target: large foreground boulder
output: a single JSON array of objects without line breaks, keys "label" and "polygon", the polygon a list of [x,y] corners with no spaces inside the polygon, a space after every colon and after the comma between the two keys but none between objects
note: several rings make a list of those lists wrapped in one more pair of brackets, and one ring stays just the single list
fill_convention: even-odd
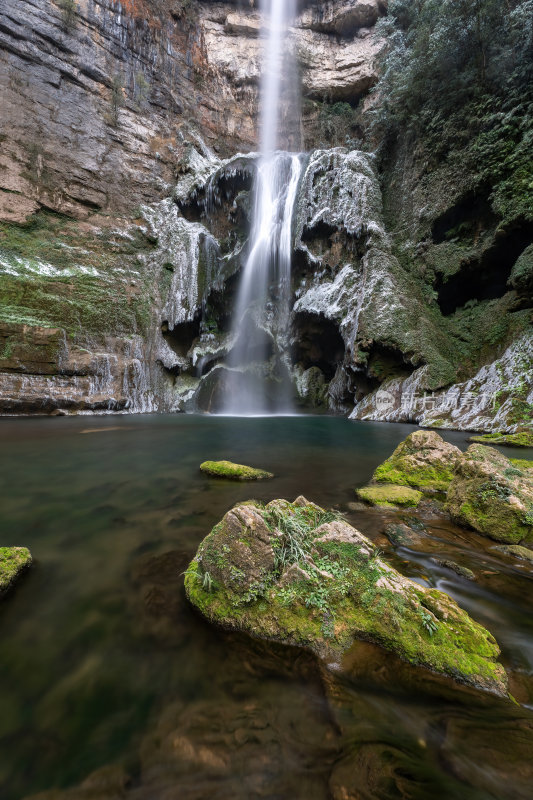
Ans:
[{"label": "large foreground boulder", "polygon": [[456,522],[470,527],[496,540],[510,544],[533,541],[533,472],[528,469],[520,469],[496,449],[478,444],[472,444],[457,462],[454,478],[449,487],[447,498],[447,508]]},{"label": "large foreground boulder", "polygon": [[244,631],[252,635],[308,648],[329,663],[339,663],[356,639],[370,640],[396,653],[405,660],[452,677],[464,683],[502,695],[506,694],[506,676],[503,667],[495,661],[500,649],[491,634],[473,620],[448,596],[437,590],[424,588],[403,576],[383,560],[371,541],[332,512],[327,512],[301,497],[292,503],[277,499],[264,506],[255,502],[242,504],[228,512],[201,544],[185,575],[187,597],[208,619],[227,628]]},{"label": "large foreground boulder", "polygon": [[446,442],[434,431],[419,430],[412,433],[404,441],[399,444],[391,456],[377,468],[373,476],[374,481],[415,487],[426,490],[446,491],[454,475],[454,468],[457,460],[461,455],[461,451],[456,447]]}]

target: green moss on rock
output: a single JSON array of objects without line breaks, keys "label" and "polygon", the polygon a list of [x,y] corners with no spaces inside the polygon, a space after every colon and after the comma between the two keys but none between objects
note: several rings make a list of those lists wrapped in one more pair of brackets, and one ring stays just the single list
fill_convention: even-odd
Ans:
[{"label": "green moss on rock", "polygon": [[453,477],[453,470],[456,462],[461,453],[458,448],[447,443],[434,431],[420,430],[411,434],[402,442],[398,446],[391,456],[377,468],[373,476],[373,481],[416,487],[424,491],[445,491]]},{"label": "green moss on rock", "polygon": [[533,475],[529,470],[523,471],[514,466],[509,459],[495,449],[478,444],[472,444],[457,462],[454,480],[450,485],[447,497],[447,508],[456,522],[470,527],[496,540],[510,544],[517,544],[523,541],[533,541]]},{"label": "green moss on rock", "polygon": [[30,566],[32,562],[32,557],[29,550],[24,547],[0,547],[0,596],[8,591],[16,581],[20,574]]},{"label": "green moss on rock", "polygon": [[336,514],[325,511],[301,497],[293,503],[278,499],[265,506],[244,504],[230,510],[201,544],[185,575],[185,587],[188,598],[209,620],[226,628],[240,630],[258,637],[308,648],[328,663],[340,663],[356,638],[373,641],[413,664],[421,665],[470,685],[503,695],[507,693],[505,670],[496,660],[500,649],[491,634],[474,621],[450,598],[440,591],[424,588],[403,576],[383,561],[373,544]]},{"label": "green moss on rock", "polygon": [[223,478],[240,481],[252,481],[273,478],[273,473],[228,461],[205,461],[200,466],[201,471],[213,477]]},{"label": "green moss on rock", "polygon": [[533,461],[526,459],[509,459],[512,465],[517,469],[521,471],[533,469]]},{"label": "green moss on rock", "polygon": [[533,550],[524,547],[520,545],[502,545],[494,549],[507,555],[515,557],[529,562],[533,564]]},{"label": "green moss on rock", "polygon": [[515,447],[528,447],[533,448],[533,431],[522,431],[510,434],[504,433],[493,433],[470,437],[470,441],[479,443],[505,445]]},{"label": "green moss on rock", "polygon": [[384,484],[382,485],[372,485],[358,489],[356,491],[357,496],[364,501],[377,506],[417,506],[423,497],[423,493],[407,486],[403,486],[392,484]]}]

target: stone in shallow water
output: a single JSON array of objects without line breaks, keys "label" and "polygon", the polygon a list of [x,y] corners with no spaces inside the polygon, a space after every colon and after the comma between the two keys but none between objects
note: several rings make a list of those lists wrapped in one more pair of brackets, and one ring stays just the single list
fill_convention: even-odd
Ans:
[{"label": "stone in shallow water", "polygon": [[32,562],[32,557],[29,550],[24,547],[0,547],[0,596],[7,592],[13,586],[20,574],[30,566]]},{"label": "stone in shallow water", "polygon": [[463,577],[469,580],[475,580],[475,575],[473,571],[457,563],[452,560],[435,557],[431,557],[431,561],[436,564],[446,569],[451,570],[461,577]]},{"label": "stone in shallow water", "polygon": [[266,479],[274,477],[273,473],[228,461],[205,461],[200,466],[201,471],[213,477],[217,477],[240,481],[250,481]]},{"label": "stone in shallow water", "polygon": [[533,564],[533,550],[519,545],[503,545],[498,547],[494,548],[494,550],[504,553],[506,555],[513,556],[519,559],[527,561]]},{"label": "stone in shallow water", "polygon": [[359,498],[373,505],[384,507],[399,506],[417,506],[423,497],[422,492],[416,490],[406,486],[402,486],[391,484],[384,484],[380,485],[372,485],[355,490]]},{"label": "stone in shallow water", "polygon": [[228,512],[201,544],[185,575],[185,587],[188,598],[208,619],[227,628],[244,631],[258,637],[308,648],[329,664],[338,664],[357,638],[372,641],[396,653],[407,662],[423,666],[467,684],[502,695],[507,693],[507,680],[503,667],[495,661],[500,649],[491,634],[473,620],[447,595],[435,589],[427,589],[408,579],[384,562],[372,542],[333,513],[299,500],[299,505],[278,499],[263,507],[258,503],[241,505]]},{"label": "stone in shallow water", "polygon": [[411,434],[402,442],[398,446],[392,455],[376,469],[373,477],[375,481],[411,486],[426,490],[446,491],[453,477],[453,471],[457,460],[461,455],[461,451],[456,447],[444,441],[436,432],[420,430]]},{"label": "stone in shallow water", "polygon": [[466,525],[496,540],[510,544],[533,541],[533,478],[529,470],[524,472],[515,466],[503,455],[493,448],[487,447],[480,444],[472,444],[457,462],[454,479],[450,485],[447,497],[447,508],[454,520],[460,524]]}]

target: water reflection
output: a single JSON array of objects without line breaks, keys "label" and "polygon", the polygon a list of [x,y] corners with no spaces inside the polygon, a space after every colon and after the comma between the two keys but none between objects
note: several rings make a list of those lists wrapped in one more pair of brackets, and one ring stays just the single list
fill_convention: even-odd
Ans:
[{"label": "water reflection", "polygon": [[[101,419],[0,420],[2,441],[0,538],[3,544],[28,544],[37,564],[0,612],[0,795],[15,800],[46,789],[45,800],[130,797],[136,800],[220,798],[467,798],[530,798],[533,719],[531,711],[466,689],[403,663],[376,647],[359,643],[350,655],[350,677],[324,672],[310,655],[297,651],[210,628],[185,602],[181,576],[202,537],[232,504],[253,495],[265,500],[302,494],[322,504],[347,509],[354,490],[411,430],[408,426],[359,424],[332,418],[248,419],[189,417]],[[455,528],[429,512],[408,546],[393,547],[382,533],[395,514],[348,510],[350,520],[375,539],[393,562],[407,574],[446,590],[498,636],[517,699],[531,704],[531,572],[491,550],[492,542]],[[209,458],[228,458],[272,470],[278,476],[271,482],[251,486],[212,481],[199,474],[198,463]],[[430,560],[437,554],[474,570],[477,581],[470,582]],[[465,447],[465,436],[450,433],[450,440]],[[105,433],[80,435],[86,428],[105,428]],[[73,785],[67,794],[51,790]]]}]

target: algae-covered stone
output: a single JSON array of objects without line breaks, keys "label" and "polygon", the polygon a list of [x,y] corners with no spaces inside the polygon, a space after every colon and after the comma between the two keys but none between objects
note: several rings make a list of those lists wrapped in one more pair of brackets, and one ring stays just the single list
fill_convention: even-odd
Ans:
[{"label": "algae-covered stone", "polygon": [[521,560],[527,561],[533,564],[533,550],[527,548],[520,545],[503,545],[495,548],[494,549],[505,554],[506,555],[513,556]]},{"label": "algae-covered stone", "polygon": [[423,497],[423,493],[407,486],[391,484],[384,484],[380,485],[372,485],[358,489],[356,491],[357,496],[364,501],[376,506],[387,507],[401,506],[404,507],[412,507],[417,506]]},{"label": "algae-covered stone", "polygon": [[454,466],[461,452],[458,448],[444,441],[436,432],[421,430],[411,434],[402,442],[398,446],[391,456],[376,469],[373,477],[374,481],[417,487],[423,490],[445,491],[453,477]]},{"label": "algae-covered stone", "polygon": [[273,478],[273,474],[269,472],[244,465],[233,463],[229,461],[206,461],[200,465],[201,471],[213,477],[223,478],[240,481],[252,481]]},{"label": "algae-covered stone", "polygon": [[526,459],[517,459],[511,458],[509,460],[513,466],[521,471],[529,470],[533,470],[533,461]]},{"label": "algae-covered stone", "polygon": [[32,557],[29,550],[24,547],[0,547],[0,596],[8,591],[16,581],[20,574],[30,566],[32,562]]},{"label": "algae-covered stone", "polygon": [[475,575],[473,571],[451,560],[447,559],[443,559],[436,557],[432,557],[431,561],[439,566],[450,570],[454,572],[461,577],[463,577],[469,580],[475,580]]},{"label": "algae-covered stone", "polygon": [[524,447],[533,448],[533,430],[525,430],[514,433],[491,433],[478,436],[471,436],[470,441],[478,443],[504,445],[514,447]]},{"label": "algae-covered stone", "polygon": [[394,652],[411,664],[421,665],[470,685],[503,695],[506,691],[506,676],[503,668],[496,660],[500,649],[491,634],[468,616],[452,599],[438,590],[425,588],[406,578],[382,560],[373,543],[337,515],[299,498],[298,504],[277,499],[265,506],[245,504],[232,509],[202,542],[185,575],[185,588],[189,600],[212,622],[259,637],[308,648],[328,663],[339,663],[356,639],[370,640]]},{"label": "algae-covered stone", "polygon": [[533,475],[530,470],[523,471],[512,464],[510,460],[493,448],[487,447],[480,444],[474,444],[458,459],[454,479],[450,485],[447,497],[447,509],[457,523],[469,526],[493,539],[511,544],[517,544],[523,541],[533,541]]}]

